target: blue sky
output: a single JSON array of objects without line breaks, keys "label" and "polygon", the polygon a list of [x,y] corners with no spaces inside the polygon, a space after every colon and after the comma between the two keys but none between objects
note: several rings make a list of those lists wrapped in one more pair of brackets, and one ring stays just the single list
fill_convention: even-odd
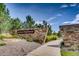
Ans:
[{"label": "blue sky", "polygon": [[72,4],[62,3],[64,4],[60,3],[41,3],[43,4],[39,3],[11,3],[9,4],[10,3],[6,4],[7,7],[10,11],[10,16],[13,18],[17,18],[15,17],[21,18],[19,19],[23,22],[26,20],[26,16],[29,15],[31,15],[34,21],[35,19],[36,23],[42,23],[43,20],[46,20],[48,23],[49,24],[52,26],[52,30],[57,31],[55,32],[59,31],[59,26],[63,24],[64,23],[69,23],[70,22],[71,23],[76,21],[74,20],[78,20],[79,16],[79,4],[74,3],[76,4],[70,3]]}]

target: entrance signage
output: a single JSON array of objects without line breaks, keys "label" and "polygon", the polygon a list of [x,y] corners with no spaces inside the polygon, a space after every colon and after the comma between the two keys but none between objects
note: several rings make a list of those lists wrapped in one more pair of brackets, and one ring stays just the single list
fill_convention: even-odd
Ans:
[{"label": "entrance signage", "polygon": [[19,30],[18,29],[17,34],[34,34],[35,30]]}]

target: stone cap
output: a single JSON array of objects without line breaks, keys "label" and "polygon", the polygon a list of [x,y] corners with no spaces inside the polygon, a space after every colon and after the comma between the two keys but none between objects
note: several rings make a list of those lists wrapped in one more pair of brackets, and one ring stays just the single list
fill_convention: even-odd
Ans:
[{"label": "stone cap", "polygon": [[58,26],[60,27],[69,26],[79,26],[79,24],[67,24],[63,25]]},{"label": "stone cap", "polygon": [[79,32],[79,24],[69,24],[71,25],[67,24],[69,25],[62,25],[59,27],[60,29],[61,34],[63,32]]},{"label": "stone cap", "polygon": [[60,25],[59,28],[62,29],[60,28],[71,27],[77,27],[78,29],[79,25],[79,24],[68,24],[64,25]]}]

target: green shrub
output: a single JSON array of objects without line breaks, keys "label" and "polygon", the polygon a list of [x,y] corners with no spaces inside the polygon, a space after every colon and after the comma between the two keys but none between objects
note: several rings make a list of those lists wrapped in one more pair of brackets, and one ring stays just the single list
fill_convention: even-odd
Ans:
[{"label": "green shrub", "polygon": [[17,35],[13,35],[10,37],[7,38],[19,38],[19,36]]},{"label": "green shrub", "polygon": [[3,40],[4,36],[0,35],[0,40]]},{"label": "green shrub", "polygon": [[8,35],[4,34],[0,34],[0,40],[3,40],[5,38],[18,38],[18,35],[9,35],[11,34]]},{"label": "green shrub", "polygon": [[49,35],[48,37],[47,35],[46,42],[48,42],[54,40],[55,40],[59,37],[55,35]]},{"label": "green shrub", "polygon": [[0,43],[0,46],[2,46],[6,45],[6,43]]},{"label": "green shrub", "polygon": [[0,40],[0,46],[3,46],[7,44],[2,40]]}]

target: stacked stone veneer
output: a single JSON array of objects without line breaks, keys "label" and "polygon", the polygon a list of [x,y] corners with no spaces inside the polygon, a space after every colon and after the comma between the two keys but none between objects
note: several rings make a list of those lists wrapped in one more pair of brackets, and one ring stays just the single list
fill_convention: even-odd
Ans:
[{"label": "stacked stone veneer", "polygon": [[[46,28],[40,29],[42,28],[31,28],[31,30],[34,30],[34,33],[26,34],[18,34],[19,36],[24,38],[29,41],[29,40],[32,41],[37,41],[37,42],[42,44],[45,43],[46,39],[47,33],[48,30]],[[24,29],[26,30],[30,30],[30,28],[28,29]]]},{"label": "stacked stone veneer", "polygon": [[78,51],[79,49],[79,24],[72,24],[70,25],[64,25],[60,26],[60,31],[63,38],[64,45],[65,49],[77,51],[76,50]]}]

